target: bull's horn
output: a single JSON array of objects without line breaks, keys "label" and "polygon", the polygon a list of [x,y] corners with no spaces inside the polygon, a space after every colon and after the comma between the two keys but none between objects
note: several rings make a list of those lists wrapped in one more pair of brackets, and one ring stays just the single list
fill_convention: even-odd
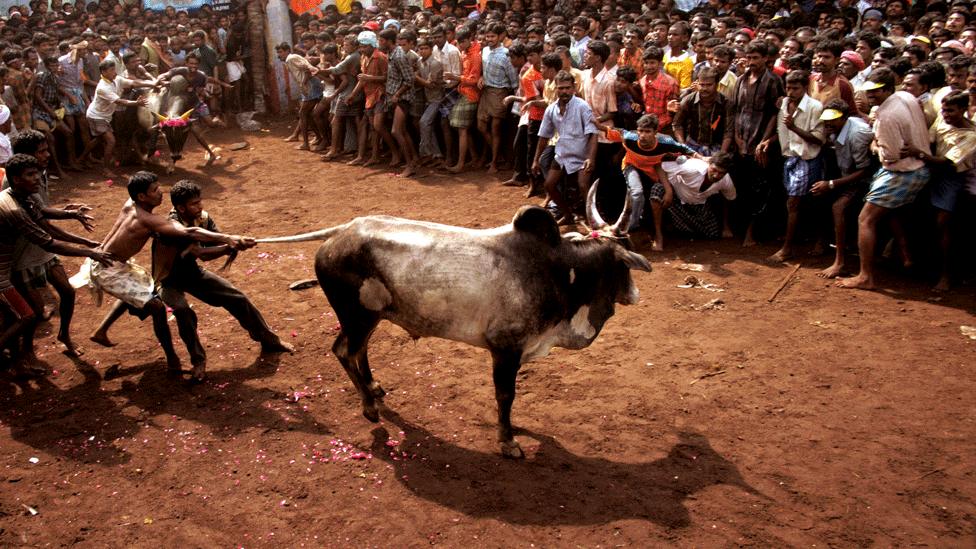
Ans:
[{"label": "bull's horn", "polygon": [[167,120],[167,117],[155,112],[152,112],[153,115],[161,122]]},{"label": "bull's horn", "polygon": [[597,190],[600,180],[598,179],[593,182],[588,192],[585,211],[586,213],[587,222],[591,230],[599,230],[607,226],[607,223],[603,220],[598,211],[596,204]]},{"label": "bull's horn", "polygon": [[181,119],[185,121],[189,120],[190,116],[192,113],[194,109],[191,108],[191,109],[187,111],[180,116],[180,120]]},{"label": "bull's horn", "polygon": [[625,195],[625,202],[619,218],[611,228],[611,230],[614,235],[622,237],[627,235],[631,222],[634,210],[633,203],[630,193],[628,191]]}]

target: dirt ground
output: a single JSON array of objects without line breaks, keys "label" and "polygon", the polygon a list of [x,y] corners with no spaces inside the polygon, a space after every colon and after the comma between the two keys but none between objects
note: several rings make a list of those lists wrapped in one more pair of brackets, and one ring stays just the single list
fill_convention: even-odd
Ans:
[{"label": "dirt ground", "polygon": [[[267,361],[227,312],[195,303],[210,359],[208,382],[197,386],[169,379],[149,323],[125,316],[111,332],[117,348],[99,348],[86,339],[108,307],[96,308],[88,292],[80,292],[73,332],[88,350],[81,361],[64,357],[45,323],[38,354],[54,373],[30,383],[0,375],[0,546],[231,547],[455,546],[502,547],[794,546],[973,547],[976,543],[975,342],[962,335],[960,325],[974,325],[974,287],[935,299],[925,282],[886,272],[879,292],[840,291],[814,275],[828,260],[802,258],[800,271],[772,303],[767,300],[791,269],[763,264],[774,243],[747,250],[732,242],[671,241],[666,253],[651,253],[645,237],[637,247],[653,261],[653,273],[634,273],[642,298],[637,306],[619,307],[591,348],[580,351],[555,350],[548,358],[528,364],[521,371],[513,416],[527,459],[502,460],[495,441],[495,407],[487,352],[434,338],[415,342],[395,325],[380,324],[370,349],[375,375],[390,392],[381,424],[366,422],[351,384],[330,351],[338,324],[320,290],[288,291],[289,282],[311,277],[315,243],[261,246],[242,255],[227,276],[250,295],[276,331],[298,348],[294,354]],[[203,185],[206,206],[223,230],[262,236],[291,234],[338,224],[360,215],[387,214],[475,227],[505,225],[525,199],[483,173],[404,180],[387,173],[322,162],[283,143],[284,125],[246,136],[251,148],[233,153],[226,148],[241,135],[222,131],[210,136],[225,149],[218,165],[203,170],[200,150],[194,146],[165,186],[187,176]],[[124,185],[88,177],[54,184],[54,201],[93,204],[103,236],[126,197]],[[725,291],[678,287],[690,273]],[[684,263],[702,264],[706,272],[680,270]]]}]

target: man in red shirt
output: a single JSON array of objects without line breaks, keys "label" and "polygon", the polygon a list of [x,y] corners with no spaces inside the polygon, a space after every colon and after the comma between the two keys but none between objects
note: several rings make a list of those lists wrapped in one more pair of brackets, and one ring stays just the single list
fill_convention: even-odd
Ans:
[{"label": "man in red shirt", "polygon": [[653,114],[657,117],[659,125],[658,131],[666,131],[670,134],[671,114],[666,107],[669,101],[678,99],[680,91],[677,81],[662,70],[663,51],[658,46],[650,46],[645,49],[643,56],[644,64],[644,75],[640,81],[641,88],[643,92],[645,114]]}]

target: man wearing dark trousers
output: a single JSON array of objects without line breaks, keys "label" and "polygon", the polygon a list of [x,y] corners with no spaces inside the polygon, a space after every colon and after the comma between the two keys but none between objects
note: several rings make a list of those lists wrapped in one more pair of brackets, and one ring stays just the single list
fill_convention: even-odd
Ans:
[{"label": "man wearing dark trousers", "polygon": [[[203,268],[197,263],[197,259],[207,261],[231,254],[233,249],[225,245],[206,245],[181,239],[160,238],[153,242],[153,275],[159,286],[160,297],[173,311],[181,338],[187,346],[194,369],[204,369],[206,362],[206,353],[197,335],[197,316],[187,301],[186,293],[211,306],[224,308],[235,318],[254,340],[260,343],[262,353],[293,352],[293,346],[284,342],[270,329],[262,315],[245,294],[225,279]],[[217,231],[216,223],[203,208],[201,188],[189,180],[180,180],[171,188],[170,195],[174,209],[169,213],[170,218],[188,227],[196,226],[213,232]]]}]

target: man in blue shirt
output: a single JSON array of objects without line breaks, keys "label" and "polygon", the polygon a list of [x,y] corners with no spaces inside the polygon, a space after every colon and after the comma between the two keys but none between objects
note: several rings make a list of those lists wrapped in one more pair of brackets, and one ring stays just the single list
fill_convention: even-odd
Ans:
[{"label": "man in blue shirt", "polygon": [[579,189],[579,197],[584,198],[587,193],[597,148],[597,135],[599,131],[593,121],[592,109],[584,100],[575,95],[575,79],[569,71],[561,71],[555,76],[556,90],[558,100],[546,109],[538,134],[539,140],[532,167],[532,174],[541,175],[540,156],[552,137],[558,134],[559,138],[555,146],[555,159],[545,179],[544,185],[549,197],[554,201],[561,215],[557,222],[562,225],[571,225],[575,223],[573,213],[574,209],[559,190],[558,184],[564,177],[567,187],[575,180]]}]

